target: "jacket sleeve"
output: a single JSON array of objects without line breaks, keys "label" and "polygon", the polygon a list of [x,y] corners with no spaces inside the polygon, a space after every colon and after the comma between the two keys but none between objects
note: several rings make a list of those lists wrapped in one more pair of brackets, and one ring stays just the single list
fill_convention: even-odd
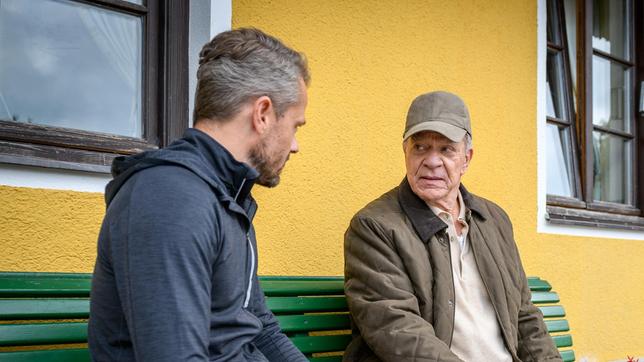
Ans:
[{"label": "jacket sleeve", "polygon": [[528,285],[527,279],[513,235],[512,226],[508,216],[503,211],[503,214],[509,225],[512,254],[517,266],[519,277],[521,296],[521,301],[518,318],[518,346],[517,353],[520,359],[527,362],[554,361],[563,361],[555,345],[553,340],[547,332],[547,328],[544,322],[542,312],[531,302],[531,292]]},{"label": "jacket sleeve", "polygon": [[[208,361],[208,352],[211,293],[211,268],[216,254],[212,240],[218,232],[210,199],[190,190],[200,186],[190,182],[190,178],[179,178],[172,174],[163,174],[137,188],[128,201],[129,207],[120,212],[118,218],[110,227],[113,232],[111,251],[115,279],[136,359],[143,361]],[[185,187],[169,187],[176,182],[183,182]]]},{"label": "jacket sleeve", "polygon": [[352,318],[363,339],[379,358],[384,361],[400,362],[409,361],[430,361],[455,362],[460,360],[445,343],[436,337],[433,326],[421,317],[418,302],[402,262],[396,251],[391,235],[387,234],[375,220],[358,216],[354,217],[345,235],[345,292]]},{"label": "jacket sleeve", "polygon": [[259,318],[263,325],[263,331],[253,340],[256,346],[269,361],[276,362],[308,362],[308,359],[301,353],[281,330],[278,321],[266,305],[264,294],[259,283],[256,275],[254,281],[252,300],[253,302],[253,313]]}]

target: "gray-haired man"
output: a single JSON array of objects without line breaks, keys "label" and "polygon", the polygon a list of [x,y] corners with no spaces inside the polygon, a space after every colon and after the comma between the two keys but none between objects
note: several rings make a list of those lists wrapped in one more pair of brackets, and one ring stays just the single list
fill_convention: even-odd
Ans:
[{"label": "gray-haired man", "polygon": [[255,183],[270,187],[278,185],[280,173],[290,154],[299,151],[294,132],[305,123],[304,113],[307,103],[308,70],[304,57],[274,38],[255,29],[239,29],[219,34],[201,50],[193,128],[186,131],[182,138],[164,149],[116,159],[111,169],[115,179],[106,188],[107,211],[99,236],[97,258],[92,285],[89,327],[89,347],[94,361],[308,361],[280,331],[277,320],[267,308],[257,278],[257,249],[252,221],[257,207],[249,192]]},{"label": "gray-haired man", "polygon": [[446,92],[432,92],[416,97],[408,112],[403,144],[406,166],[406,177],[400,185],[369,204],[355,215],[345,235],[345,290],[354,325],[354,337],[345,354],[344,361],[557,361],[561,358],[546,330],[541,313],[531,302],[529,289],[513,236],[511,223],[505,212],[494,203],[469,193],[461,184],[461,176],[466,172],[473,155],[469,112],[460,97]]}]

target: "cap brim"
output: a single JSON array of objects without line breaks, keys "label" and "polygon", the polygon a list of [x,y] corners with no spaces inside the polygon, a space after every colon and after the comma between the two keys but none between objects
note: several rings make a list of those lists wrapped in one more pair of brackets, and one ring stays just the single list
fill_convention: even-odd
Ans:
[{"label": "cap brim", "polygon": [[405,140],[414,134],[425,131],[431,131],[439,133],[443,135],[449,139],[454,142],[458,142],[462,141],[467,131],[461,128],[441,121],[427,121],[416,125],[409,129],[404,135],[402,140]]}]

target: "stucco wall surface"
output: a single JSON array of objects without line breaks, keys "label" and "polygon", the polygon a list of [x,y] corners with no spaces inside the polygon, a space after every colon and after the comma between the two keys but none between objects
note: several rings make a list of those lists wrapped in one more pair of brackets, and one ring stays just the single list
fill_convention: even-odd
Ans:
[{"label": "stucco wall surface", "polygon": [[86,193],[0,186],[0,271],[51,271],[92,272],[96,253],[96,241],[104,210],[103,195],[96,193]]}]

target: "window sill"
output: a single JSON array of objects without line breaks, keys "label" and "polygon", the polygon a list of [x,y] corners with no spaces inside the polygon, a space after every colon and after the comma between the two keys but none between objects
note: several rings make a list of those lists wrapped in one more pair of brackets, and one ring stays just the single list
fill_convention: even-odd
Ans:
[{"label": "window sill", "polygon": [[591,227],[628,230],[637,231],[644,231],[644,217],[629,215],[623,215],[604,212],[570,208],[549,205],[546,209],[547,210],[546,219],[549,223],[563,225],[571,225]]},{"label": "window sill", "polygon": [[111,164],[113,160],[118,154],[95,151],[79,150],[45,145],[25,144],[0,140],[0,163],[41,167],[103,173],[110,173]]}]

